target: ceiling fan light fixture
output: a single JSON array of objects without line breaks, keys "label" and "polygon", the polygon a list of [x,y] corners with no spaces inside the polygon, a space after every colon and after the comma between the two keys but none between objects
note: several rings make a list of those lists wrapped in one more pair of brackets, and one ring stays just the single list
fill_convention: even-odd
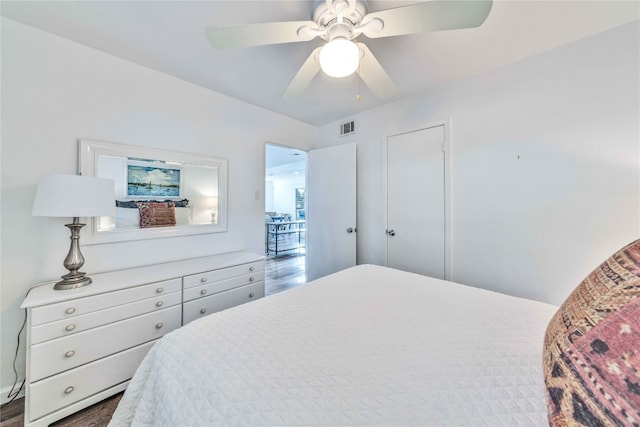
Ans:
[{"label": "ceiling fan light fixture", "polygon": [[329,76],[339,78],[348,76],[354,72],[358,68],[360,57],[360,52],[358,46],[352,41],[342,38],[337,38],[328,43],[320,49],[318,61],[323,72]]}]

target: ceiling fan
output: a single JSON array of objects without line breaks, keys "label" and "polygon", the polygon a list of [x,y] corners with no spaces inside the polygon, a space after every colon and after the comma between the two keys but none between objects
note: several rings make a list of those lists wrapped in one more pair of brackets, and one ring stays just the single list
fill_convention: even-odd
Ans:
[{"label": "ceiling fan", "polygon": [[377,98],[384,99],[393,95],[396,90],[396,86],[364,42],[355,41],[361,34],[369,38],[381,38],[425,32],[479,27],[485,21],[492,7],[492,0],[435,0],[369,13],[366,0],[314,0],[311,20],[215,26],[207,27],[206,34],[211,46],[222,49],[308,41],[320,37],[329,43],[315,49],[303,64],[285,91],[282,97],[293,97],[303,92],[320,69],[332,77],[344,77],[356,72]]}]

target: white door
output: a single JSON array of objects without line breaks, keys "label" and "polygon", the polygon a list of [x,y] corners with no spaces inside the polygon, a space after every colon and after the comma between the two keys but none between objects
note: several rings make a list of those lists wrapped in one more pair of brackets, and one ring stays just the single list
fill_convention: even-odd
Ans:
[{"label": "white door", "polygon": [[387,137],[387,266],[438,278],[445,278],[445,186],[444,127],[443,125]]},{"label": "white door", "polygon": [[307,200],[307,247],[306,268],[308,281],[348,268],[356,264],[356,144],[345,144],[337,146],[308,151]]}]

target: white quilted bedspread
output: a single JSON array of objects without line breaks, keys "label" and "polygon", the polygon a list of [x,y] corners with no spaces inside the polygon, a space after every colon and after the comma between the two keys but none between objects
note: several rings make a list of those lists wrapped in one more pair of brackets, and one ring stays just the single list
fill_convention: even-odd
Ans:
[{"label": "white quilted bedspread", "polygon": [[545,327],[557,307],[382,267],[367,265],[355,267],[318,280],[307,285],[202,318],[163,337],[152,349],[134,376],[111,421],[111,426],[219,426],[223,425],[290,426],[399,425],[442,426],[547,426],[542,369],[542,346]]}]

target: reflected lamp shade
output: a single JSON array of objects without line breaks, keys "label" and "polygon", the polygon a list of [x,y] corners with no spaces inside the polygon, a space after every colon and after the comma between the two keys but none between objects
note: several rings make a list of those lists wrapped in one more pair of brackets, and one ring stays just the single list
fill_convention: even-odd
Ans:
[{"label": "reflected lamp shade", "polygon": [[360,51],[357,45],[352,41],[342,38],[337,38],[326,44],[320,51],[318,59],[323,72],[329,76],[339,78],[348,76],[355,72],[358,67],[360,58]]},{"label": "reflected lamp shade", "polygon": [[213,225],[217,223],[216,214],[217,216],[218,202],[218,196],[210,196],[208,197],[202,197],[199,202],[198,205],[202,210],[208,212],[210,215],[210,221]]},{"label": "reflected lamp shade", "polygon": [[69,273],[62,276],[62,280],[55,284],[54,289],[58,290],[71,289],[89,285],[93,280],[78,270],[84,265],[84,258],[81,253],[79,243],[81,229],[84,225],[79,222],[79,217],[115,216],[115,188],[113,180],[75,175],[45,174],[40,179],[37,189],[32,214],[34,216],[61,217],[72,217],[74,222],[65,225],[71,230],[71,245],[63,264]]},{"label": "reflected lamp shade", "polygon": [[217,209],[218,205],[218,197],[216,196],[212,196],[210,197],[204,197],[202,200],[202,206],[209,209]]}]

